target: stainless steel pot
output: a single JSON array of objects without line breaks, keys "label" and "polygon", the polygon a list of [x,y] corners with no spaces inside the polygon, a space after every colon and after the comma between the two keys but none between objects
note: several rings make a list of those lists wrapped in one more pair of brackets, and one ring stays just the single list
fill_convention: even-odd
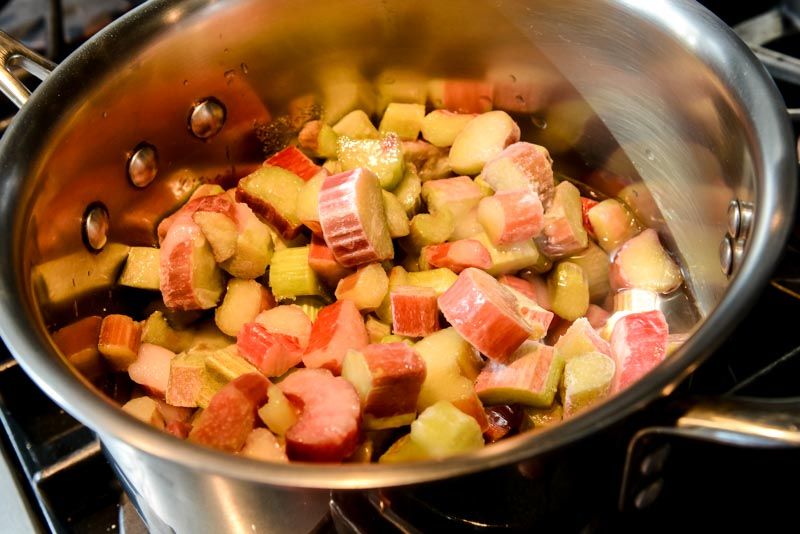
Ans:
[{"label": "stainless steel pot", "polygon": [[[109,26],[57,67],[30,98],[8,72],[19,66],[44,76],[49,65],[16,45],[4,42],[2,83],[22,109],[0,144],[0,249],[0,333],[14,355],[42,389],[75,417],[95,430],[151,530],[158,532],[298,531],[311,529],[325,509],[328,489],[359,489],[417,484],[515,465],[578,442],[672,391],[731,330],[758,293],[779,256],[792,219],[795,191],[795,153],[787,117],[771,80],[746,47],[715,17],[691,1],[574,0],[492,1],[343,0],[338,2],[307,0],[153,0]],[[144,242],[151,238],[138,222],[154,220],[164,208],[156,199],[184,192],[192,176],[239,175],[260,157],[252,136],[253,118],[282,115],[290,98],[314,90],[348,70],[370,78],[387,66],[407,68],[427,77],[485,77],[521,93],[513,101],[536,117],[530,135],[548,145],[556,156],[612,172],[634,186],[633,207],[666,238],[685,266],[688,299],[662,304],[692,312],[672,319],[692,337],[654,372],[602,405],[549,430],[521,435],[461,458],[403,466],[351,465],[267,465],[180,442],[125,415],[62,360],[47,336],[43,314],[36,302],[30,274],[32,265],[84,248],[81,227],[86,207],[99,200],[109,209],[111,241]],[[201,140],[186,126],[193,108],[211,96],[225,107],[205,128],[224,123],[216,135]],[[142,146],[155,148],[156,180],[141,190],[127,176]],[[720,268],[720,244],[731,273],[728,278]]]}]

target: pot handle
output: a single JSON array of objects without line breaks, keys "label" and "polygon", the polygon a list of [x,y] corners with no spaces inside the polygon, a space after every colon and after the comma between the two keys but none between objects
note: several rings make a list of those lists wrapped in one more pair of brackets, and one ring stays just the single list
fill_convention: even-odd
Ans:
[{"label": "pot handle", "polygon": [[41,80],[45,80],[55,68],[56,64],[29,49],[5,33],[0,31],[0,90],[18,107],[22,107],[27,101],[30,96],[30,91],[13,73],[14,69],[21,68]]},{"label": "pot handle", "polygon": [[645,428],[637,432],[630,441],[626,457],[619,500],[620,511],[644,508],[656,500],[662,489],[661,471],[670,452],[670,441],[685,440],[694,440],[739,447],[772,448],[800,448],[800,398],[772,399],[760,399],[740,397],[694,400],[689,408],[684,410],[673,426],[657,426]]}]

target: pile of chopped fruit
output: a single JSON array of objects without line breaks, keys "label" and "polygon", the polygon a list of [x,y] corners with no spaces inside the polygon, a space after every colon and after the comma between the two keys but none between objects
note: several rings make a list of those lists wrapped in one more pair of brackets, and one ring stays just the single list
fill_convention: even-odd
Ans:
[{"label": "pile of chopped fruit", "polygon": [[[644,229],[621,201],[584,198],[570,180],[555,181],[548,149],[520,140],[520,128],[504,110],[470,114],[436,110],[426,114],[425,105],[390,103],[376,128],[365,111],[352,111],[331,125],[318,119],[305,123],[295,144],[277,152],[229,191],[208,183],[199,187],[187,202],[158,225],[159,248],[110,246],[102,252],[127,258],[116,285],[160,292],[164,305],[141,322],[122,314],[88,317],[54,332],[54,341],[73,364],[88,373],[98,362],[130,377],[139,394],[122,407],[132,415],[182,439],[262,460],[393,462],[437,459],[474,450],[503,437],[571,417],[636,381],[666,357],[669,325],[655,305],[648,311],[613,313],[613,296],[622,291],[642,291],[655,297],[681,287],[682,274],[652,229]],[[197,323],[201,310],[213,310],[213,322]]]}]

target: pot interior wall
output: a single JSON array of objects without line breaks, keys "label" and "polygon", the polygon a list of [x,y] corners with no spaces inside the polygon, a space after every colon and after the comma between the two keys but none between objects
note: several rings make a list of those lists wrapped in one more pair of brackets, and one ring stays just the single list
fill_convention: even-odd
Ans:
[{"label": "pot interior wall", "polygon": [[[748,137],[753,129],[725,82],[677,38],[690,29],[668,5],[645,7],[593,0],[541,0],[532,2],[365,0],[331,2],[304,0],[241,0],[224,2],[174,2],[169,10],[158,1],[137,14],[143,20],[133,32],[104,34],[103,53],[61,69],[55,75],[84,80],[61,98],[51,124],[40,124],[42,147],[30,163],[18,218],[18,244],[27,277],[31,266],[76,252],[86,254],[80,224],[87,206],[99,200],[109,209],[111,241],[134,245],[154,245],[154,224],[201,179],[230,179],[245,174],[263,158],[264,143],[276,148],[292,134],[292,98],[305,95],[343,95],[375,103],[381,91],[400,87],[413,77],[481,79],[494,88],[495,107],[509,110],[522,125],[525,139],[548,146],[560,171],[610,196],[622,195],[642,220],[658,229],[682,262],[688,290],[668,303],[675,332],[688,331],[714,308],[728,284],[719,267],[717,248],[725,232],[725,210],[732,197],[755,203],[754,164]],[[198,140],[186,128],[192,104],[212,96],[224,104],[228,116],[223,131],[209,140]],[[100,297],[72,299],[55,306],[42,306],[42,326],[53,327],[108,307],[120,297],[101,290]],[[158,176],[150,186],[138,190],[125,175],[128,156],[144,141],[158,151]],[[669,29],[658,28],[647,19],[661,15]],[[33,302],[35,280],[24,280]],[[149,8],[160,12],[160,17],[144,17]]]}]

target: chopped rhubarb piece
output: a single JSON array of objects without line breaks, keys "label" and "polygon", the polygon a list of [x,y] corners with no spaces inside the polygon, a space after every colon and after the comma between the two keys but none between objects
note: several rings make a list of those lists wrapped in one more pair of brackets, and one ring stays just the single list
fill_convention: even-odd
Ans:
[{"label": "chopped rhubarb piece", "polygon": [[289,146],[269,157],[264,163],[271,166],[279,167],[293,173],[301,178],[305,181],[308,181],[321,171],[321,168],[318,166],[295,146]]},{"label": "chopped rhubarb piece", "polygon": [[551,258],[558,258],[574,254],[586,248],[588,244],[588,235],[583,226],[579,190],[573,185],[566,181],[560,183],[556,188],[552,203],[544,215],[544,226],[541,235],[537,238],[537,242],[542,252]]},{"label": "chopped rhubarb piece", "polygon": [[131,247],[123,270],[118,280],[118,285],[151,290],[159,290],[160,286],[159,281],[159,257],[160,253],[159,249],[150,247]]},{"label": "chopped rhubarb piece", "polygon": [[172,406],[193,408],[198,406],[198,401],[206,379],[205,374],[205,368],[204,355],[200,353],[182,353],[171,360],[169,377],[165,397],[167,403]]},{"label": "chopped rhubarb piece", "polygon": [[445,401],[440,401],[421,413],[411,426],[411,439],[425,451],[428,458],[442,458],[480,449],[484,446],[484,442],[481,428],[472,417],[468,417],[452,403]]},{"label": "chopped rhubarb piece", "polygon": [[233,452],[240,450],[254,427],[256,419],[256,409],[266,402],[269,381],[262,375],[255,373],[249,373],[241,376],[227,384],[213,396],[207,408],[203,410],[195,422],[188,439],[217,449]]},{"label": "chopped rhubarb piece", "polygon": [[555,183],[552,168],[552,160],[547,149],[541,146],[525,142],[516,142],[507,147],[486,163],[481,176],[495,191],[516,190],[526,188],[531,189],[537,193],[544,208],[548,210],[553,199]]},{"label": "chopped rhubarb piece", "polygon": [[590,219],[588,215],[589,210],[591,209],[599,203],[598,201],[581,196],[581,201],[583,221],[584,228],[589,236],[594,239],[597,239]]},{"label": "chopped rhubarb piece", "polygon": [[528,337],[532,332],[532,328],[518,311],[514,295],[506,288],[485,272],[473,268],[469,268],[461,272],[457,281],[438,300],[440,309],[450,324],[468,341],[479,350],[490,358],[502,360],[511,355]]},{"label": "chopped rhubarb piece", "polygon": [[555,349],[557,353],[564,361],[568,361],[573,358],[589,352],[598,352],[610,356],[611,354],[611,348],[608,343],[596,332],[590,323],[586,318],[582,317],[573,322],[567,330],[558,340],[555,345]]},{"label": "chopped rhubarb piece", "polygon": [[192,429],[192,425],[186,422],[178,421],[174,421],[167,423],[165,428],[166,432],[180,439],[187,439]]},{"label": "chopped rhubarb piece", "polygon": [[242,375],[255,372],[259,370],[246,360],[240,353],[236,345],[232,344],[226,347],[204,351],[205,356],[204,361],[206,376],[210,379],[223,383],[227,383]]},{"label": "chopped rhubarb piece", "polygon": [[219,184],[205,183],[198,186],[194,191],[189,198],[189,202],[197,198],[209,196],[215,196],[224,193],[225,191]]},{"label": "chopped rhubarb piece", "polygon": [[584,316],[588,308],[590,298],[588,278],[582,268],[576,264],[562,260],[549,275],[548,282],[552,311],[567,321],[573,321],[580,317]]},{"label": "chopped rhubarb piece", "polygon": [[458,273],[469,267],[473,267],[481,269],[487,269],[491,267],[491,258],[489,252],[479,241],[472,239],[466,239],[434,245],[424,246],[421,251],[421,261],[425,262],[428,266],[446,268]]},{"label": "chopped rhubarb piece", "polygon": [[629,314],[617,320],[612,333],[610,342],[612,354],[616,363],[616,370],[612,387],[612,392],[616,392],[626,388],[659,364],[665,358],[668,340],[668,326],[662,311],[656,310],[648,312]]},{"label": "chopped rhubarb piece", "polygon": [[610,290],[609,275],[610,262],[608,254],[599,247],[594,242],[590,241],[588,247],[579,253],[569,256],[566,260],[579,266],[582,268],[587,277],[589,288],[590,300],[596,303],[600,303],[604,302],[608,295]]},{"label": "chopped rhubarb piece", "polygon": [[[160,287],[166,307],[181,310],[207,309],[216,306],[223,289],[221,272],[218,267],[211,248],[198,225],[194,223],[190,215],[184,214],[173,222],[162,243],[160,257]],[[201,197],[198,201],[219,197]]]},{"label": "chopped rhubarb piece", "polygon": [[301,230],[302,225],[296,214],[297,201],[298,195],[303,185],[304,181],[295,174],[279,167],[271,166],[264,166],[241,180],[237,186],[236,200],[245,203],[257,214],[280,233],[285,239],[290,240],[296,237]]},{"label": "chopped rhubarb piece", "polygon": [[527,188],[522,189],[499,191],[495,195],[481,199],[478,209],[478,220],[494,244],[499,245],[505,245],[527,240],[538,236],[543,226],[543,208],[537,193]]},{"label": "chopped rhubarb piece", "polygon": [[382,339],[391,335],[391,326],[378,320],[371,315],[366,318],[365,325],[368,334],[370,343],[380,343]]},{"label": "chopped rhubarb piece", "polygon": [[286,397],[277,385],[270,385],[268,389],[268,402],[258,410],[258,416],[271,431],[280,436],[284,436],[288,430],[297,422],[298,416],[298,411]]},{"label": "chopped rhubarb piece", "polygon": [[344,172],[361,168],[369,171],[376,176],[381,187],[386,190],[391,191],[397,186],[404,176],[404,167],[403,146],[397,135],[390,133],[379,139],[351,139],[347,137],[339,137],[338,142],[338,159]]},{"label": "chopped rhubarb piece", "polygon": [[443,243],[450,237],[455,228],[454,219],[449,211],[439,211],[433,214],[427,213],[421,213],[416,215],[411,219],[409,227],[409,235],[401,241],[402,247],[411,254],[417,253],[425,246]]},{"label": "chopped rhubarb piece", "polygon": [[326,297],[327,293],[309,263],[310,246],[305,246],[287,248],[276,251],[272,259],[269,276],[269,283],[273,294],[278,301],[293,300],[302,296],[317,296]]},{"label": "chopped rhubarb piece", "polygon": [[357,272],[343,279],[338,283],[335,293],[336,298],[340,300],[351,300],[360,311],[371,311],[378,308],[388,292],[388,278],[382,266],[378,263],[373,263],[359,268]]},{"label": "chopped rhubarb piece", "polygon": [[646,229],[642,233],[626,242],[617,253],[610,268],[609,275],[611,285],[614,290],[630,288],[644,289],[661,293],[668,293],[674,290],[683,283],[683,278],[679,267],[661,245],[656,231],[652,229]]},{"label": "chopped rhubarb piece", "polygon": [[168,386],[171,360],[175,357],[174,353],[158,345],[146,344],[140,344],[137,359],[128,366],[128,373],[132,381],[144,387],[150,395],[163,399]]},{"label": "chopped rhubarb piece", "polygon": [[536,303],[545,309],[552,311],[552,304],[550,298],[548,285],[546,280],[540,275],[533,272],[527,271],[519,274],[522,278],[531,284],[535,292],[536,297],[532,299],[538,302]]},{"label": "chopped rhubarb piece", "polygon": [[509,275],[502,275],[497,279],[500,283],[521,293],[534,302],[538,303],[539,295],[534,284],[520,277]]},{"label": "chopped rhubarb piece", "polygon": [[403,285],[391,289],[390,297],[392,314],[393,332],[398,335],[413,337],[421,337],[432,333],[439,329],[437,299],[436,292],[432,288]]},{"label": "chopped rhubarb piece", "polygon": [[352,271],[337,262],[332,252],[323,239],[315,235],[312,237],[309,251],[308,262],[311,268],[330,286],[336,286],[341,279],[351,274]]},{"label": "chopped rhubarb piece", "polygon": [[410,424],[416,417],[416,408],[418,396],[425,376],[425,364],[414,349],[403,343],[370,344],[359,351],[349,351],[343,362],[342,377],[349,381],[356,389],[362,401],[365,428],[372,429],[393,428]]},{"label": "chopped rhubarb piece", "polygon": [[260,312],[274,307],[274,301],[266,288],[254,280],[243,280],[234,278],[229,280],[226,292],[221,305],[215,311],[215,323],[220,330],[227,335],[235,337],[244,324],[252,321]]},{"label": "chopped rhubarb piece", "polygon": [[288,336],[296,338],[301,348],[305,350],[309,342],[310,335],[312,328],[312,322],[301,306],[292,304],[288,305],[281,305],[268,310],[264,311],[257,315],[254,321],[260,324],[270,333],[282,334]]},{"label": "chopped rhubarb piece", "polygon": [[472,238],[482,243],[489,253],[492,263],[491,267],[486,271],[493,276],[512,273],[524,269],[533,267],[545,257],[540,254],[533,240],[531,239],[507,245],[494,245],[486,234],[482,232],[476,235]]},{"label": "chopped rhubarb piece", "polygon": [[226,214],[216,212],[198,211],[192,217],[194,222],[199,226],[210,246],[217,262],[221,263],[232,257],[236,251],[238,232],[236,222]]},{"label": "chopped rhubarb piece", "polygon": [[637,235],[641,229],[635,218],[622,203],[614,199],[607,199],[589,208],[586,215],[595,234],[598,244],[607,252],[612,252],[625,242]]},{"label": "chopped rhubarb piece", "polygon": [[171,406],[161,399],[156,399],[157,401],[158,409],[167,424],[175,422],[186,422],[190,420],[195,412],[193,408]]},{"label": "chopped rhubarb piece", "polygon": [[391,238],[403,237],[409,234],[410,230],[408,217],[403,206],[395,195],[385,190],[382,191],[387,223],[387,227]]},{"label": "chopped rhubarb piece", "polygon": [[361,404],[358,394],[352,385],[346,380],[340,377],[334,377],[327,369],[301,369],[285,378],[278,386],[290,401],[301,409],[298,421],[286,432],[287,455],[294,460],[325,462],[338,462],[351,455],[357,446],[359,433]]},{"label": "chopped rhubarb piece", "polygon": [[561,404],[556,402],[550,407],[544,408],[524,407],[522,421],[520,428],[521,432],[545,427],[561,422],[563,418],[563,409]]},{"label": "chopped rhubarb piece", "polygon": [[306,182],[298,193],[296,214],[299,220],[306,226],[316,235],[321,236],[322,232],[319,220],[318,204],[319,200],[319,193],[325,178],[329,175],[327,170],[323,169],[318,175]]},{"label": "chopped rhubarb piece", "polygon": [[547,333],[551,323],[554,317],[554,313],[543,308],[537,305],[535,301],[529,298],[526,294],[519,292],[511,286],[507,288],[514,296],[516,300],[516,307],[521,316],[527,321],[531,328],[530,339],[538,340],[544,337]]},{"label": "chopped rhubarb piece", "polygon": [[424,104],[405,103],[399,103],[393,102],[388,105],[380,122],[379,131],[382,133],[394,133],[402,140],[412,141],[418,138],[425,113],[425,108]]},{"label": "chopped rhubarb piece", "polygon": [[351,267],[367,263],[378,262],[393,258],[394,250],[386,221],[381,190],[376,176],[366,169],[359,168],[325,178],[319,197],[319,208],[320,222],[325,240],[337,261],[346,267]]},{"label": "chopped rhubarb piece", "polygon": [[91,380],[101,375],[104,370],[104,365],[98,349],[99,336],[102,322],[102,318],[98,316],[90,316],[79,320],[54,332],[51,339],[67,360],[87,378]]},{"label": "chopped rhubarb piece", "polygon": [[419,179],[423,182],[434,180],[442,179],[452,175],[452,170],[449,163],[448,152],[446,148],[438,148],[424,141],[417,140],[415,141],[404,141],[402,144],[404,157],[406,164],[406,168],[414,168]]},{"label": "chopped rhubarb piece", "polygon": [[221,194],[214,195],[202,195],[195,198],[186,203],[176,212],[162,220],[157,229],[159,243],[163,243],[164,240],[171,227],[179,220],[185,220],[187,216],[191,217],[198,212],[218,213],[223,214],[232,220],[235,220],[235,210],[234,203],[227,195]]},{"label": "chopped rhubarb piece", "polygon": [[109,362],[114,370],[127,372],[128,366],[136,360],[140,346],[141,336],[141,325],[126,315],[109,315],[102,319],[99,336],[98,350]]},{"label": "chopped rhubarb piece", "polygon": [[351,349],[358,350],[370,343],[362,317],[355,305],[350,301],[344,300],[336,302],[322,309],[312,327],[310,338],[303,359],[305,366],[311,368],[318,368],[322,367],[332,371],[336,374],[340,374],[342,362],[347,351]]},{"label": "chopped rhubarb piece", "polygon": [[484,195],[480,188],[473,180],[466,176],[426,181],[422,187],[422,195],[430,212],[435,213],[442,211],[448,211],[454,220],[460,220],[468,215],[471,211],[477,207]]},{"label": "chopped rhubarb piece", "polygon": [[302,361],[302,350],[296,338],[282,334],[271,333],[259,323],[252,322],[244,325],[237,337],[237,348],[240,354],[266,376],[275,377],[282,375]]},{"label": "chopped rhubarb piece", "polygon": [[569,417],[599,402],[608,396],[611,391],[612,382],[615,372],[615,361],[607,355],[595,352],[591,352],[575,357],[566,363],[560,394],[563,404],[563,417]]},{"label": "chopped rhubarb piece", "polygon": [[483,368],[475,383],[475,390],[483,402],[489,404],[506,404],[517,403],[529,406],[545,407],[552,404],[563,371],[564,361],[556,355],[553,347],[533,342],[528,342],[515,352],[508,364],[491,361]]},{"label": "chopped rhubarb piece", "polygon": [[156,309],[145,321],[142,330],[141,342],[153,344],[161,346],[177,354],[189,348],[193,341],[193,334],[189,331],[177,330],[172,328],[162,311]]},{"label": "chopped rhubarb piece", "polygon": [[318,156],[324,158],[335,158],[337,154],[337,142],[338,136],[331,127],[319,120],[313,120],[304,124],[298,135],[298,142],[300,146],[314,153]]},{"label": "chopped rhubarb piece", "polygon": [[445,110],[435,110],[425,116],[421,125],[421,132],[424,139],[436,147],[448,147],[452,145],[455,138],[461,132],[468,122],[478,115],[476,114],[465,114],[457,113]]},{"label": "chopped rhubarb piece", "polygon": [[236,210],[236,220],[238,232],[235,252],[233,256],[219,266],[235,278],[254,279],[264,274],[273,254],[274,247],[271,230],[266,224],[262,223],[249,207],[245,204],[236,202],[235,206]]},{"label": "chopped rhubarb piece", "polygon": [[347,114],[338,121],[332,128],[335,133],[339,136],[345,136],[354,139],[380,139],[380,134],[371,121],[368,115],[363,110],[357,109]]},{"label": "chopped rhubarb piece", "polygon": [[605,326],[610,317],[610,313],[601,307],[591,303],[586,314],[586,318],[591,326],[596,330],[600,329]]},{"label": "chopped rhubarb piece", "polygon": [[506,113],[502,111],[490,111],[476,117],[466,125],[456,137],[450,150],[449,155],[450,166],[455,172],[465,175],[476,175],[480,173],[488,162],[501,154],[506,147],[520,140],[520,128],[513,119]]},{"label": "chopped rhubarb piece", "polygon": [[149,397],[139,397],[129,401],[122,406],[122,410],[128,413],[134,417],[150,425],[160,429],[164,429],[165,423],[161,414],[158,409],[158,405],[156,401]]},{"label": "chopped rhubarb piece", "polygon": [[284,463],[289,461],[286,455],[285,446],[269,430],[262,428],[255,428],[249,434],[241,451],[241,455],[250,458],[263,461]]},{"label": "chopped rhubarb piece", "polygon": [[498,405],[485,408],[486,415],[489,422],[489,428],[483,432],[487,442],[492,443],[516,431],[522,423],[523,415],[523,409],[518,405]]},{"label": "chopped rhubarb piece", "polygon": [[492,109],[493,95],[493,84],[482,80],[460,79],[438,79],[429,81],[428,88],[428,98],[435,108],[439,108],[458,113],[483,113]]}]

